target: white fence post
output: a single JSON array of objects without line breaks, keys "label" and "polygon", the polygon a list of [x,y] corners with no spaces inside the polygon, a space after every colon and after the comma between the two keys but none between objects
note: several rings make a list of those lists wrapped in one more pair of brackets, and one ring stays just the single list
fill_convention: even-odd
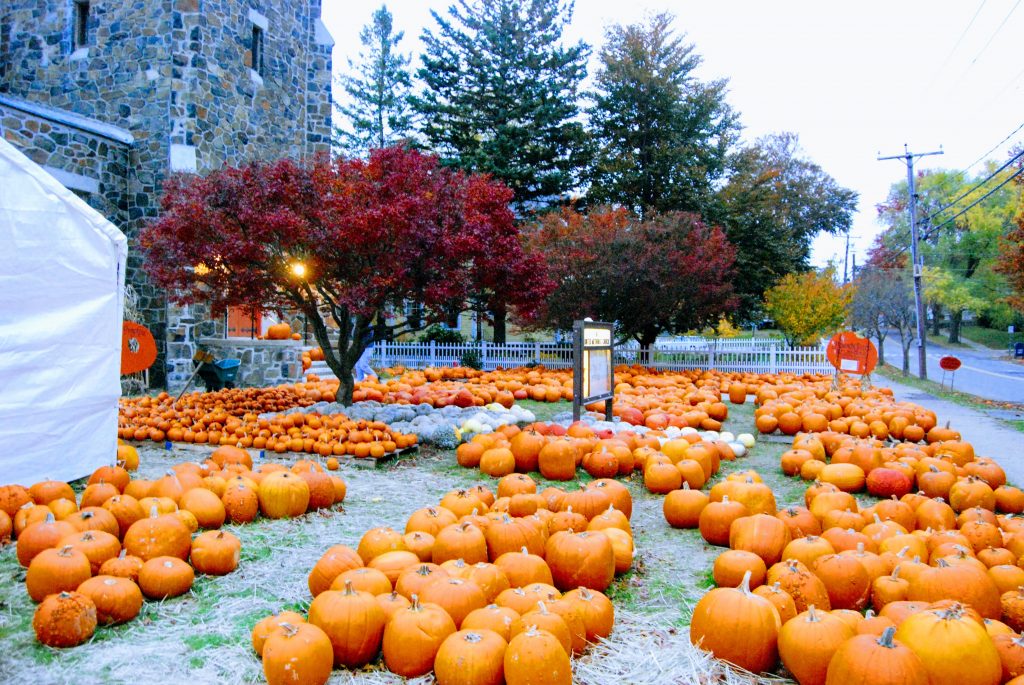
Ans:
[{"label": "white fence post", "polygon": [[541,363],[541,344],[539,341],[535,343],[535,357],[536,363]]},{"label": "white fence post", "polygon": [[429,362],[429,366],[436,366],[436,341],[431,340],[429,344],[430,357]]},{"label": "white fence post", "polygon": [[770,348],[770,356],[769,373],[773,374],[777,373],[777,346],[775,342],[772,342]]},{"label": "white fence post", "polygon": [[481,355],[480,353],[481,367],[482,369],[487,368],[488,362],[488,355],[487,344],[486,340],[481,339]]},{"label": "white fence post", "polygon": [[715,347],[711,346],[709,350],[709,354],[708,369],[715,369]]}]

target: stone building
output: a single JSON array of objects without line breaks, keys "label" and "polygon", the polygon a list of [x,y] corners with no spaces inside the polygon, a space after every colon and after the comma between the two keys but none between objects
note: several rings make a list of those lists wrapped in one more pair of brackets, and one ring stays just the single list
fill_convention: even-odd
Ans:
[{"label": "stone building", "polygon": [[[180,308],[169,305],[164,293],[146,281],[136,240],[141,227],[158,215],[162,182],[173,172],[204,173],[224,165],[237,165],[250,160],[301,157],[330,149],[332,38],[321,21],[321,0],[3,0],[0,4],[0,134],[100,211],[129,236],[128,282],[136,289],[144,319],[158,341],[160,355],[150,383],[175,389],[188,376],[198,336],[223,336],[224,323],[208,319],[202,307]],[[277,351],[282,376],[291,375],[295,355]]]}]

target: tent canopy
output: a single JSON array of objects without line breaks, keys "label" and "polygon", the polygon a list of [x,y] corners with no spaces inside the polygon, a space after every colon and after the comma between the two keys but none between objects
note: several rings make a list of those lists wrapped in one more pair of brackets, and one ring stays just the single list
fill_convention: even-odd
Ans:
[{"label": "tent canopy", "polygon": [[0,440],[0,484],[17,483],[27,486],[44,479],[72,480],[87,475],[100,466],[113,463],[116,456],[118,401],[120,394],[120,353],[127,240],[119,229],[7,142],[0,138],[0,303]]}]

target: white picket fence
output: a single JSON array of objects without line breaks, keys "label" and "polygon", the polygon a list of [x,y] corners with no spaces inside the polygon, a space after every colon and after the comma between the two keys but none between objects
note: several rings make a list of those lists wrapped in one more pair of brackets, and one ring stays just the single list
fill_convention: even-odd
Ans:
[{"label": "white picket fence", "polygon": [[[777,339],[691,339],[656,344],[650,351],[645,352],[634,344],[616,348],[615,364],[640,365],[667,370],[697,369],[760,373],[831,373],[835,371],[826,358],[824,346],[789,348]],[[378,368],[399,365],[409,368],[423,368],[429,366],[457,366],[466,352],[478,352],[484,370],[541,364],[548,368],[572,368],[573,347],[569,344],[548,342],[494,344],[483,342],[479,345],[467,344],[412,343],[377,343],[371,363]]]}]

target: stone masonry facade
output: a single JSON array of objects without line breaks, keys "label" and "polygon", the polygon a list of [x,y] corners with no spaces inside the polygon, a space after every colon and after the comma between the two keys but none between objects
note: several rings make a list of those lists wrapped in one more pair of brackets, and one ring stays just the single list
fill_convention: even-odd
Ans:
[{"label": "stone masonry facade", "polygon": [[172,172],[205,173],[222,166],[283,157],[302,157],[329,151],[331,131],[331,37],[320,20],[321,0],[4,0],[0,5],[0,135],[47,169],[122,229],[129,238],[127,281],[136,289],[144,319],[158,341],[161,353],[150,380],[175,390],[191,372],[191,358],[199,337],[224,335],[222,322],[210,320],[205,307],[178,308],[144,276],[137,239],[140,229],[158,216],[161,185]]}]

